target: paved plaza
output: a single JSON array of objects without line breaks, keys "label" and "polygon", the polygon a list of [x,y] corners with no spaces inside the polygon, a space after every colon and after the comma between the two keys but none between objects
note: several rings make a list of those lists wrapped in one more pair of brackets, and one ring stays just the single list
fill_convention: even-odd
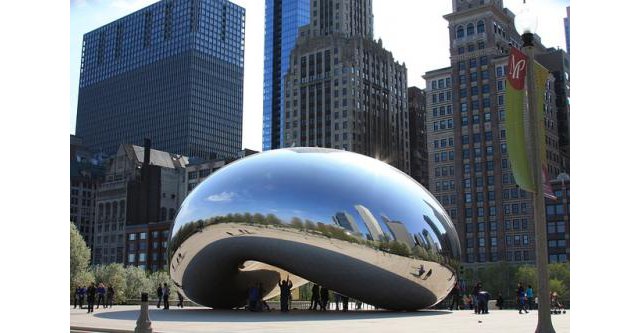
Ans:
[{"label": "paved plaza", "polygon": [[[154,332],[301,332],[309,333],[322,332],[365,332],[369,333],[382,332],[446,332],[467,333],[490,332],[531,333],[535,331],[538,311],[532,311],[528,314],[518,314],[517,310],[496,310],[484,315],[474,315],[472,310],[455,311],[451,312],[438,310],[411,312],[366,311],[354,312],[341,312],[331,311],[323,312],[292,310],[288,313],[272,312],[255,313],[246,311],[216,310],[200,307],[173,308],[169,310],[158,309],[154,307],[149,310]],[[139,306],[115,306],[110,309],[99,309],[89,315],[85,309],[70,309],[70,323],[72,332],[133,332],[139,313]],[[569,333],[570,311],[565,314],[552,316],[554,327],[557,333]]]}]

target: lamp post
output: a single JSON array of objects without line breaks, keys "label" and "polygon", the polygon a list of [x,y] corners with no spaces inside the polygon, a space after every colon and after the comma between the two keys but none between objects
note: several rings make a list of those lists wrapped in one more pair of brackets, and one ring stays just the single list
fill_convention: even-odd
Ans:
[{"label": "lamp post", "polygon": [[551,320],[548,273],[548,262],[545,207],[544,188],[542,176],[542,167],[540,154],[545,152],[540,151],[540,140],[544,140],[544,134],[539,131],[539,123],[542,116],[538,110],[535,87],[534,68],[534,36],[537,26],[537,18],[535,14],[527,4],[525,0],[523,0],[523,8],[515,18],[514,22],[517,30],[522,35],[524,51],[528,59],[526,78],[528,115],[530,139],[528,146],[534,183],[533,211],[535,226],[536,250],[536,258],[538,273],[538,321],[535,333],[555,333]]}]

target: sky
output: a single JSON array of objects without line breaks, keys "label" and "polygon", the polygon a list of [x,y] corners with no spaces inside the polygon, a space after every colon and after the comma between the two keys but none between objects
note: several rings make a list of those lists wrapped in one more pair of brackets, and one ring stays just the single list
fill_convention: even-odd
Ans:
[{"label": "sky", "polygon": [[[427,71],[449,66],[449,46],[447,21],[442,17],[452,11],[451,0],[373,0],[374,20],[374,39],[381,38],[386,49],[392,52],[396,61],[407,64],[408,72],[408,85],[424,88],[425,83],[421,76]],[[230,0],[246,9],[244,104],[243,135],[243,148],[262,151],[262,109],[264,29],[264,0]],[[75,133],[75,126],[82,39],[83,34],[88,32],[153,3],[158,0],[70,0],[70,133]],[[537,32],[545,46],[566,49],[564,33],[563,19],[566,15],[566,7],[570,5],[568,0],[528,0],[539,14]],[[510,9],[517,14],[522,0],[503,0],[504,6]]]}]

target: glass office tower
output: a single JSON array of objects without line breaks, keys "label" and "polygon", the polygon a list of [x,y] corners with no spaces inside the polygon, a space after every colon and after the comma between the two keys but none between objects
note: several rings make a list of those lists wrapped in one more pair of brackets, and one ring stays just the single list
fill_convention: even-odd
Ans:
[{"label": "glass office tower", "polygon": [[155,149],[188,156],[209,159],[215,157],[231,157],[241,150],[242,124],[245,9],[225,0],[164,0],[142,9],[84,35],[80,78],[76,132],[90,149],[113,155],[121,143],[142,145],[144,138],[150,138]]},{"label": "glass office tower", "polygon": [[294,48],[298,32],[298,28],[309,23],[310,14],[309,10],[310,0],[265,0],[265,31],[264,64],[263,117],[263,150],[282,148],[283,136],[282,130],[284,118],[282,114],[283,89],[284,75],[288,68],[290,51]]}]

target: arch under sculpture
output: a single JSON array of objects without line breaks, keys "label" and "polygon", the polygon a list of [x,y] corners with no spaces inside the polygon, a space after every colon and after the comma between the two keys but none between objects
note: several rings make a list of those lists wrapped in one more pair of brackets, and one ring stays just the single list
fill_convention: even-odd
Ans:
[{"label": "arch under sculpture", "polygon": [[295,287],[311,281],[347,296],[382,308],[394,310],[414,310],[433,306],[445,298],[456,283],[455,267],[459,265],[460,245],[453,225],[445,210],[427,190],[407,175],[383,162],[360,154],[324,148],[289,148],[265,152],[242,159],[220,169],[195,188],[183,202],[173,225],[169,247],[170,275],[177,288],[196,303],[215,308],[234,308],[246,304],[248,287],[261,283],[265,291],[264,300],[279,294],[278,281],[290,275]]}]

